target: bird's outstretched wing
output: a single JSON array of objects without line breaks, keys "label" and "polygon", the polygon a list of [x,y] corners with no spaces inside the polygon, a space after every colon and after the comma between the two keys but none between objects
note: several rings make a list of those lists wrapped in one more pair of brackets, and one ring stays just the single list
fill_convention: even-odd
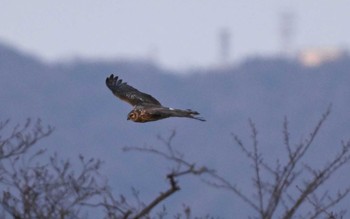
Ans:
[{"label": "bird's outstretched wing", "polygon": [[106,78],[106,84],[108,88],[112,91],[114,95],[123,100],[134,106],[138,106],[153,105],[161,106],[160,102],[150,95],[139,91],[121,80],[122,79],[118,79],[118,76],[114,76],[112,73],[111,76]]}]

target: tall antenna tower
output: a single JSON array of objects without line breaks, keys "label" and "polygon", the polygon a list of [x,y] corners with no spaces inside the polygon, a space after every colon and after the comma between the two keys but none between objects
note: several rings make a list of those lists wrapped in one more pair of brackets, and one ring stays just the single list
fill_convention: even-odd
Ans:
[{"label": "tall antenna tower", "polygon": [[219,35],[219,60],[221,65],[225,66],[228,64],[230,57],[230,47],[231,47],[230,43],[231,39],[231,35],[228,29],[226,28],[224,28],[220,30]]},{"label": "tall antenna tower", "polygon": [[288,57],[292,55],[293,53],[292,48],[293,50],[293,43],[295,32],[295,16],[293,12],[288,11],[286,12],[281,13],[280,18],[280,28],[281,48],[281,54]]}]

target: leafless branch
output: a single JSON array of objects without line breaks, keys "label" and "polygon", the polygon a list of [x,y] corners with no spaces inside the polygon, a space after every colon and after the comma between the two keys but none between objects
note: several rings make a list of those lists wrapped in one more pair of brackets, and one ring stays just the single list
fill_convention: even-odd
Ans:
[{"label": "leafless branch", "polygon": [[259,211],[259,206],[251,199],[240,190],[236,185],[232,184],[227,180],[225,178],[214,172],[210,172],[209,175],[213,178],[210,180],[203,180],[205,183],[215,188],[224,189],[231,191],[234,193],[246,203],[251,206],[254,210]]},{"label": "leafless branch", "polygon": [[[0,160],[15,156],[20,155],[24,153],[35,144],[42,139],[48,136],[52,133],[54,129],[50,126],[44,128],[42,124],[40,118],[34,122],[30,119],[28,119],[24,125],[17,125],[11,130],[9,135],[3,139],[0,136]],[[10,123],[8,119],[4,122],[0,122],[0,131],[4,131]]]},{"label": "leafless branch", "polygon": [[[233,135],[234,140],[244,154],[252,164],[254,171],[253,181],[255,190],[253,198],[244,193],[234,184],[233,184],[223,177],[215,173],[211,173],[212,179],[205,182],[217,188],[223,188],[231,191],[256,211],[260,218],[265,219],[274,218],[278,208],[284,209],[284,213],[280,217],[286,219],[294,217],[300,206],[311,200],[310,196],[316,194],[316,191],[340,168],[350,161],[350,142],[343,143],[341,151],[328,163],[321,169],[314,169],[307,165],[302,165],[302,161],[315,139],[324,123],[330,114],[331,108],[329,106],[308,136],[294,147],[292,146],[289,131],[287,118],[284,119],[283,128],[284,145],[287,152],[287,160],[284,164],[277,160],[275,166],[265,163],[258,147],[257,130],[252,120],[248,120],[251,129],[252,149],[248,148],[237,135]],[[350,186],[334,198],[329,196],[327,200],[323,200],[320,203],[312,202],[316,209],[310,215],[315,218],[320,214],[326,212],[346,197],[349,194]],[[298,186],[300,195],[289,195],[295,193],[296,186]],[[306,175],[304,169],[311,173],[311,177]],[[272,179],[269,175],[275,176]],[[303,186],[300,186],[301,181]],[[332,213],[333,217],[336,214]]]},{"label": "leafless branch", "polygon": [[[321,198],[317,198],[319,197],[314,193],[313,193],[307,197],[306,198],[309,203],[314,207],[314,209],[313,213],[311,213],[309,218],[312,219],[317,219],[320,214],[324,214],[329,218],[341,218],[341,216],[336,216],[335,216],[334,212],[329,212],[328,209],[329,209],[337,204],[341,201],[349,194],[350,190],[350,188],[348,188],[344,191],[340,192],[340,191],[337,193],[335,198],[332,198],[335,196],[330,196],[327,191],[323,194]],[[303,190],[298,187],[297,188],[302,194]],[[341,215],[345,214],[345,212],[341,212]]]},{"label": "leafless branch", "polygon": [[134,219],[138,219],[141,218],[150,213],[151,210],[160,203],[169,197],[174,193],[179,190],[180,190],[180,188],[177,184],[176,180],[175,179],[176,175],[172,174],[169,174],[167,177],[169,181],[170,187],[168,190],[162,193],[157,197],[148,205],[140,212],[134,217]]},{"label": "leafless branch", "polygon": [[123,150],[126,151],[133,151],[144,152],[156,155],[166,159],[174,163],[176,167],[171,170],[173,171],[166,176],[168,180],[170,185],[169,189],[159,195],[134,216],[131,218],[135,218],[135,219],[144,217],[150,213],[153,208],[157,206],[162,202],[170,197],[171,195],[180,190],[180,188],[176,179],[185,175],[200,175],[204,173],[210,173],[211,171],[204,166],[197,168],[195,164],[189,162],[184,159],[184,155],[173,148],[172,141],[176,134],[174,130],[167,139],[162,137],[163,136],[158,136],[158,138],[165,146],[165,150],[161,150],[150,147],[124,147]]},{"label": "leafless branch", "polygon": [[[98,172],[101,164],[99,160],[90,159],[86,160],[82,155],[79,159],[80,163],[80,169],[72,165],[69,160],[60,160],[57,154],[51,156],[48,163],[37,162],[45,152],[45,149],[40,149],[32,155],[27,153],[37,142],[51,134],[53,130],[50,126],[44,128],[39,119],[34,124],[29,118],[23,126],[17,125],[11,131],[7,132],[8,136],[0,139],[0,147],[2,151],[0,159],[0,182],[3,190],[0,196],[0,203],[5,211],[14,218],[28,219],[33,218],[43,219],[46,218],[69,218],[78,217],[82,206],[93,199],[101,196],[107,189]],[[6,136],[6,130],[10,122],[6,121],[0,123],[1,136]]]}]

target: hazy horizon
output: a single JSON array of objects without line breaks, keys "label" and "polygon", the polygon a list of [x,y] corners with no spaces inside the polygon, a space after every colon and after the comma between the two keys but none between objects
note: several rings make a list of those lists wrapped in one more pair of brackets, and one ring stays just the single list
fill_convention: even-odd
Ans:
[{"label": "hazy horizon", "polygon": [[239,61],[248,56],[255,55],[268,55],[277,54],[283,47],[281,35],[281,13],[289,13],[293,16],[290,26],[290,32],[289,47],[294,51],[311,47],[324,47],[349,48],[350,42],[350,31],[346,25],[346,21],[350,20],[350,15],[347,9],[350,3],[345,1],[332,2],[311,0],[307,1],[282,1],[272,0],[261,2],[256,0],[246,1],[194,1],[190,2],[180,1],[135,1],[114,1],[110,0],[101,2],[91,1],[73,1],[48,2],[41,0],[22,2],[5,0],[2,4],[0,16],[0,40],[37,56],[46,61],[68,60],[74,58],[139,58],[152,60],[164,67],[175,69],[181,68],[210,66],[219,62],[219,33],[225,28],[230,34],[229,62]]}]

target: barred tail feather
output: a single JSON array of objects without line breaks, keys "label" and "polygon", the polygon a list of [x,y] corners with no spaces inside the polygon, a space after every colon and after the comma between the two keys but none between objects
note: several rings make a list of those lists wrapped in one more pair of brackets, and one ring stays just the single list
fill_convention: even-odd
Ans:
[{"label": "barred tail feather", "polygon": [[204,118],[196,116],[198,115],[201,114],[196,111],[195,111],[188,109],[187,110],[175,109],[170,108],[171,111],[173,116],[180,117],[185,117],[195,119],[201,121],[207,121]]}]

